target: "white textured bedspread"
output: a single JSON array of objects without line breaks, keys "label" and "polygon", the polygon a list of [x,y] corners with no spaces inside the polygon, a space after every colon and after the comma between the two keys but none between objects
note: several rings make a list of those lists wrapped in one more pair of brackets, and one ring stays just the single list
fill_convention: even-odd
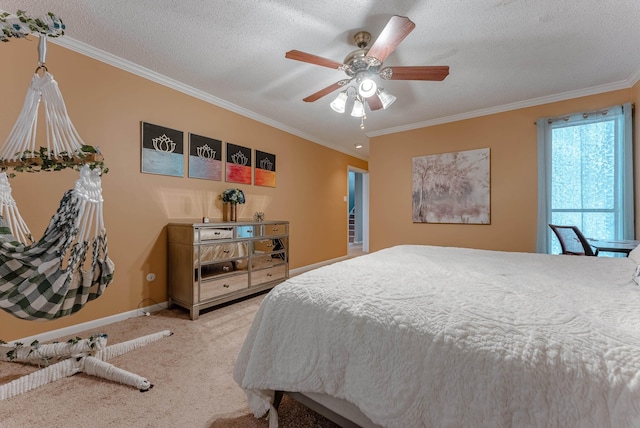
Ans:
[{"label": "white textured bedspread", "polygon": [[629,258],[559,256],[426,246],[397,246],[304,273],[277,286],[264,298],[233,370],[236,382],[246,391],[251,409],[257,417],[268,412],[275,390],[325,393],[349,400],[374,422],[384,427],[640,427],[640,288],[631,280],[636,264]]}]

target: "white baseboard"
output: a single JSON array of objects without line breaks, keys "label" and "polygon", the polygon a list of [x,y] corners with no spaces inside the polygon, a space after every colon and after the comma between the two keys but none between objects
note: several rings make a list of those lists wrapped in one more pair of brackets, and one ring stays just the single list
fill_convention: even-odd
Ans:
[{"label": "white baseboard", "polygon": [[[135,317],[144,316],[148,313],[155,312],[168,307],[168,302],[163,302],[142,308],[86,322],[24,338],[8,342],[12,344],[19,342],[27,346],[35,340],[37,340],[42,343],[48,342],[59,338],[73,335],[85,331],[94,330],[98,331],[103,326]],[[326,265],[347,259],[347,256],[341,257],[302,267],[290,270],[290,276],[294,276],[317,268]]]},{"label": "white baseboard", "polygon": [[48,342],[59,338],[73,335],[83,331],[94,330],[98,332],[101,327],[131,318],[140,316],[144,316],[149,313],[168,308],[168,302],[163,302],[142,308],[98,319],[43,333],[9,342],[11,344],[19,342],[26,346],[30,345],[35,339],[42,343]]}]

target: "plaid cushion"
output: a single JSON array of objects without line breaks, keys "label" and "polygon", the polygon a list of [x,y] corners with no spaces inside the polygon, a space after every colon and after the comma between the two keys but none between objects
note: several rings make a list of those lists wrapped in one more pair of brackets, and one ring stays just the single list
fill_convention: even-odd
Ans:
[{"label": "plaid cushion", "polygon": [[[0,215],[0,308],[19,318],[30,320],[47,319],[55,319],[77,312],[88,302],[100,296],[113,279],[115,266],[108,256],[106,232],[97,236],[91,241],[77,242],[80,207],[82,200],[75,195],[73,190],[68,190],[65,194],[56,213],[52,218],[42,238],[31,245],[26,245],[17,241],[8,228],[5,220]],[[89,266],[85,267],[87,252],[91,246],[92,252]]]}]

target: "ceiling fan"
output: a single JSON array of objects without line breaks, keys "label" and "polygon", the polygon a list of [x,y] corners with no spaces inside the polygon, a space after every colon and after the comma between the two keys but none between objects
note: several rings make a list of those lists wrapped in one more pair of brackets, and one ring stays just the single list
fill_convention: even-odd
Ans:
[{"label": "ceiling fan", "polygon": [[[365,31],[357,32],[354,36],[354,41],[358,49],[348,54],[342,63],[333,60],[296,50],[286,51],[286,58],[344,71],[348,77],[314,93],[302,100],[306,102],[313,102],[336,90],[349,84],[355,79],[357,86],[357,90],[350,86],[345,90],[341,92],[331,105],[334,110],[340,113],[344,112],[347,99],[350,94],[355,98],[352,116],[365,117],[363,98],[371,110],[385,109],[395,101],[395,97],[377,86],[372,77],[377,76],[386,80],[408,80],[441,81],[449,74],[449,66],[392,66],[382,67],[385,60],[416,26],[408,17],[392,16],[388,23],[370,48],[368,46],[371,39],[371,34]],[[353,94],[348,93],[348,88],[353,88]]]}]

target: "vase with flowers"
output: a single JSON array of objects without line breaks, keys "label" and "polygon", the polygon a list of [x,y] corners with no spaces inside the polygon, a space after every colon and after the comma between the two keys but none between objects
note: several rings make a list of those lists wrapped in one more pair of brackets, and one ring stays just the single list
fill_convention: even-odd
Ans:
[{"label": "vase with flowers", "polygon": [[227,217],[228,221],[237,221],[237,204],[245,204],[245,196],[242,190],[234,188],[224,190],[221,196],[222,201],[229,209],[228,215]]}]

